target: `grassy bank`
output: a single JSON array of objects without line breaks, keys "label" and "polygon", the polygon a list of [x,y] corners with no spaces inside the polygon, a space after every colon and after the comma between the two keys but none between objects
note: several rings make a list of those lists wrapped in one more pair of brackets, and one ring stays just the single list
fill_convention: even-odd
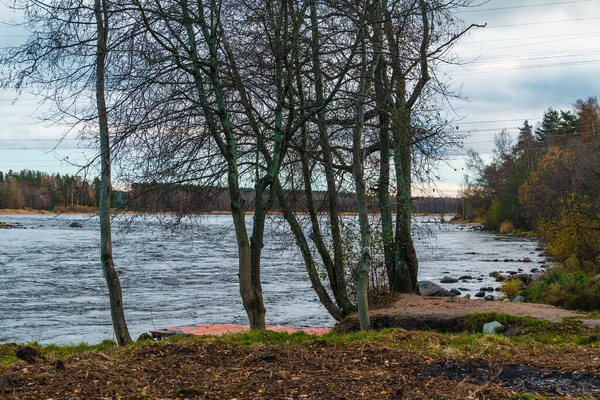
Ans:
[{"label": "grassy bank", "polygon": [[[492,399],[554,398],[562,394],[574,397],[587,395],[600,388],[598,352],[600,338],[573,325],[557,326],[521,318],[506,317],[503,323],[519,325],[524,329],[519,336],[485,335],[472,333],[446,334],[398,329],[351,334],[331,334],[321,337],[298,333],[253,332],[215,337],[173,337],[160,342],[146,341],[118,348],[108,341],[95,346],[41,346],[34,344],[47,359],[62,359],[66,369],[60,371],[46,361],[31,366],[16,359],[16,345],[0,345],[0,398],[101,398],[146,399],[164,398],[251,399],[265,398],[298,399],[308,398],[429,399],[485,398]],[[502,315],[477,315],[472,317],[474,329],[490,317],[502,320]],[[530,386],[532,374],[538,377],[538,385]],[[546,374],[555,384],[543,381]]]}]

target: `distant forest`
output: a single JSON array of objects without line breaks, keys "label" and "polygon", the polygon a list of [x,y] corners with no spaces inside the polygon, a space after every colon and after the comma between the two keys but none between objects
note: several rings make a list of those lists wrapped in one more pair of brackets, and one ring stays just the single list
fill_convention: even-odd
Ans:
[{"label": "distant forest", "polygon": [[[44,210],[94,208],[98,206],[100,183],[99,178],[89,181],[79,176],[50,174],[41,171],[23,170],[17,173],[11,170],[6,173],[0,171],[0,209],[23,209]],[[226,190],[218,187],[202,187],[194,185],[151,183],[134,183],[128,191],[112,190],[112,207],[133,211],[154,212],[200,213],[209,212],[227,212],[231,209],[229,195]],[[416,197],[412,200],[414,213],[455,213],[459,206],[459,199],[453,198]],[[340,212],[352,213],[356,211],[356,199],[354,193],[338,193],[338,203]],[[306,210],[306,200],[302,192],[288,192],[286,196],[288,203],[293,205],[294,210],[300,212]],[[241,193],[246,205],[250,206],[254,201],[255,195],[252,189],[246,189]],[[314,201],[325,211],[326,192],[315,192]],[[370,212],[377,213],[377,196],[371,196],[369,204]],[[280,208],[276,202],[271,211],[279,212]]]}]

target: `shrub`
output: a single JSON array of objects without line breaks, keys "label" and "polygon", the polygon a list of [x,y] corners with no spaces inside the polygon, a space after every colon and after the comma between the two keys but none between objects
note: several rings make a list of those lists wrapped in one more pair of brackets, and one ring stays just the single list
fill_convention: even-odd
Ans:
[{"label": "shrub", "polygon": [[562,203],[564,208],[560,218],[541,222],[539,226],[540,236],[547,246],[548,255],[558,258],[570,272],[583,272],[589,274],[594,274],[600,271],[597,260],[600,255],[600,219],[589,203],[576,204],[572,201]]},{"label": "shrub", "polygon": [[581,272],[572,272],[562,267],[555,267],[550,269],[543,279],[530,286],[525,289],[525,295],[528,301],[539,303],[549,304],[562,307],[567,309],[587,311],[600,310],[600,288],[592,284],[592,279],[587,275]]},{"label": "shrub", "polygon": [[499,231],[501,234],[505,234],[513,232],[515,229],[513,223],[510,221],[503,221],[501,225]]},{"label": "shrub", "polygon": [[512,299],[517,296],[520,292],[522,287],[522,281],[519,279],[511,279],[506,281],[500,286],[500,290],[507,298]]}]

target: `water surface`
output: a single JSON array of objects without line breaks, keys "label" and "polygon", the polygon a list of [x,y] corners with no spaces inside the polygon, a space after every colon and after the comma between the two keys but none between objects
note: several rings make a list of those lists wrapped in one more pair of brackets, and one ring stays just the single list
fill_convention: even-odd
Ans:
[{"label": "water surface", "polygon": [[[99,228],[97,218],[83,215],[2,215],[0,219],[5,222],[22,224],[25,229],[0,229],[0,342],[76,343],[81,341],[92,343],[113,337],[108,302],[108,294],[99,261]],[[151,329],[202,322],[225,323],[248,323],[238,291],[236,245],[230,215],[210,215],[195,221],[185,221],[176,233],[165,229],[164,221],[154,216],[129,222],[126,217],[116,218],[114,225],[114,258],[122,283],[126,317],[133,337]],[[472,280],[443,286],[470,289],[463,292],[473,294],[482,286],[499,286],[488,276],[490,272],[533,268],[543,261],[535,252],[536,243],[532,240],[504,237],[474,230],[464,226],[433,223],[423,223],[434,235],[420,235],[416,243],[420,261],[419,278],[438,282],[445,275],[457,277],[471,274]],[[279,225],[266,238],[261,271],[268,324],[323,327],[332,326],[335,322],[320,304],[310,284],[299,252],[284,225]],[[69,228],[73,221],[81,222],[83,228]],[[519,262],[528,256],[533,263]]]}]

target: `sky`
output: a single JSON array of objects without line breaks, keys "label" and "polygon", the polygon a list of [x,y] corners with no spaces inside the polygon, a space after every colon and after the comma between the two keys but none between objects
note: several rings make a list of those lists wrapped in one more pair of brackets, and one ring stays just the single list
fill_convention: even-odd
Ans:
[{"label": "sky", "polygon": [[[462,60],[462,65],[440,66],[438,72],[450,78],[454,88],[459,89],[463,99],[450,99],[448,109],[456,122],[458,132],[470,134],[464,142],[464,149],[456,149],[440,164],[436,191],[428,194],[455,196],[463,180],[466,149],[473,148],[487,161],[491,160],[494,144],[494,135],[504,128],[516,139],[519,127],[526,118],[534,127],[547,108],[570,110],[577,99],[600,95],[600,0],[524,0],[491,0],[479,7],[464,9],[456,15],[467,24],[475,23],[488,26],[471,30],[454,48],[453,53]],[[14,92],[0,89],[0,171],[28,169],[74,174],[79,169],[72,164],[83,163],[91,153],[69,135],[60,144],[57,139],[64,135],[64,128],[39,121],[40,111],[35,97],[22,95],[18,99]],[[17,45],[24,40],[24,32],[0,22],[0,48],[10,45]],[[0,1],[0,20],[12,18],[10,12]]]}]

